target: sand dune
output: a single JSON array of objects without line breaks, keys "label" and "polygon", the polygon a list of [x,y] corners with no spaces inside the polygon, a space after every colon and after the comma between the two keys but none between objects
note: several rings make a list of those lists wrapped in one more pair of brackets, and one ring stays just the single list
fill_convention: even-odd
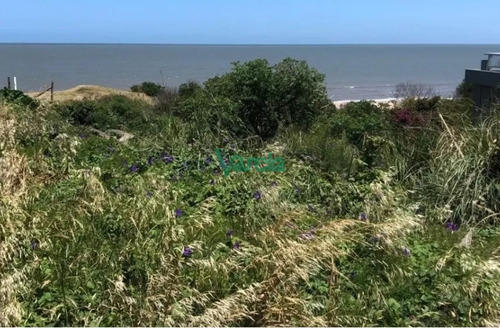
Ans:
[{"label": "sand dune", "polygon": [[[93,100],[109,95],[123,95],[135,99],[141,99],[150,102],[153,100],[144,94],[136,93],[129,91],[122,90],[110,88],[94,85],[80,85],[73,88],[67,90],[57,91],[54,92],[54,102],[60,102],[72,100],[85,100],[83,99]],[[50,101],[50,92],[47,92],[36,99],[44,101]],[[39,94],[41,92],[27,92],[27,94],[33,97]]]}]

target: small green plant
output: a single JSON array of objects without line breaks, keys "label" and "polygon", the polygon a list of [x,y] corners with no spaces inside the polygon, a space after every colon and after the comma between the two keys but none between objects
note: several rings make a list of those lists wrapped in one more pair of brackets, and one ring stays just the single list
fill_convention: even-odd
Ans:
[{"label": "small green plant", "polygon": [[27,107],[31,109],[37,108],[40,104],[38,101],[24,94],[22,91],[4,88],[0,90],[0,101],[7,103],[15,104],[23,107]]},{"label": "small green plant", "polygon": [[144,93],[145,94],[151,97],[155,97],[159,95],[160,93],[164,88],[160,85],[153,82],[144,82],[139,85],[134,85],[130,88],[132,92]]}]

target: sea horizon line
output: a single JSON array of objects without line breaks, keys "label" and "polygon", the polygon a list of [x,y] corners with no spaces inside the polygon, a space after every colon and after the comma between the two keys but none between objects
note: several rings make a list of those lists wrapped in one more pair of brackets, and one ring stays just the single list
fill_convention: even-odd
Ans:
[{"label": "sea horizon line", "polygon": [[0,45],[138,45],[181,46],[498,46],[500,44],[490,43],[492,44],[486,43],[158,43],[138,43],[116,42],[4,42],[0,41]]}]

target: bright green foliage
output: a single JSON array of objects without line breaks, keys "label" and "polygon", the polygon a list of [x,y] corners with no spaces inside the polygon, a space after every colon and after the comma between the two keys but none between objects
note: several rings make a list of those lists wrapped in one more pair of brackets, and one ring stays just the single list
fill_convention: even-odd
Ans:
[{"label": "bright green foliage", "polygon": [[288,58],[276,65],[270,66],[267,60],[259,59],[242,64],[235,62],[232,72],[205,82],[206,90],[209,94],[227,97],[238,105],[238,113],[241,120],[258,135],[264,138],[269,138],[276,134],[280,125],[285,126],[292,124],[306,129],[310,127],[313,121],[322,110],[330,104],[328,100],[324,83],[324,76],[308,66],[305,62]]},{"label": "bright green foliage", "polygon": [[328,126],[330,131],[330,135],[334,137],[340,137],[344,134],[350,142],[356,145],[361,145],[365,136],[379,134],[389,127],[388,125],[386,117],[383,111],[373,103],[366,101],[354,103],[354,102],[349,103],[341,110],[334,112],[324,119],[320,119],[319,121]]}]

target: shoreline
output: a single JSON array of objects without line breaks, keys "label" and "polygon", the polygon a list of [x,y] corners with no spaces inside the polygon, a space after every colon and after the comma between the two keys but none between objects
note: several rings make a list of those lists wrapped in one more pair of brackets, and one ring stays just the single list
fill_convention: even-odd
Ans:
[{"label": "shoreline", "polygon": [[[114,95],[112,94],[125,95],[137,99],[137,98],[152,102],[152,98],[143,94],[134,92],[127,90],[107,87],[98,85],[78,85],[69,89],[54,91],[54,101],[77,100],[82,100],[88,98],[95,99],[107,95]],[[375,99],[363,99],[341,100],[332,100],[332,102],[337,108],[341,108],[351,102],[357,102],[365,100],[373,102],[378,105],[385,104],[389,105],[391,108],[396,103],[397,99],[395,98],[379,98]],[[42,100],[50,100],[50,92],[46,92],[37,99]],[[37,91],[27,91],[26,94],[32,97],[40,93]]]},{"label": "shoreline", "polygon": [[370,99],[350,100],[342,100],[332,101],[335,106],[340,108],[351,102],[370,101],[375,102],[375,104],[379,105],[384,104],[388,104],[389,106],[393,106],[397,100],[396,98],[380,98],[376,99]]}]

